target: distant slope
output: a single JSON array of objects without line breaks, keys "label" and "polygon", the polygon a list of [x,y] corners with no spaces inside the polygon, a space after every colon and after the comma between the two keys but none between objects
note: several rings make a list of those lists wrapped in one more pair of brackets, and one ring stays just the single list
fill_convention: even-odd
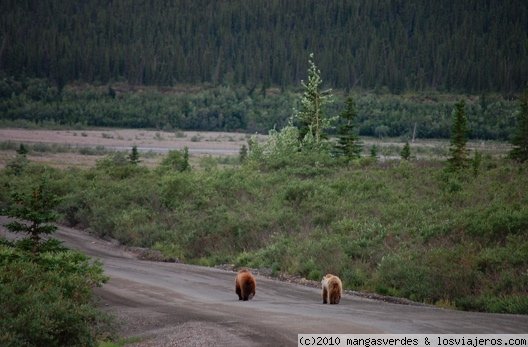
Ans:
[{"label": "distant slope", "polygon": [[5,0],[0,3],[0,74],[52,78],[60,86],[74,80],[103,83],[120,79],[139,84],[172,85],[178,83],[231,83],[249,85],[297,85],[305,76],[309,51],[314,53],[326,84],[335,88],[387,88],[391,91],[434,89],[469,92],[495,91],[504,93],[517,92],[526,86],[528,71],[528,2],[522,0],[408,1],[334,0],[316,1],[244,0],[222,1],[200,0],[150,1],[128,0],[103,1],[99,0],[76,1],[56,0]]}]

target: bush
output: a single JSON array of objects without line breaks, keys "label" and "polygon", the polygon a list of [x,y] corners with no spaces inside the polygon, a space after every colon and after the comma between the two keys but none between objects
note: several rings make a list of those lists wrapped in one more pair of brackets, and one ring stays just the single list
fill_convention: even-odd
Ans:
[{"label": "bush", "polygon": [[[438,248],[405,254],[398,254],[385,256],[379,266],[376,280],[377,290],[383,294],[387,294],[406,297],[412,300],[433,303],[455,302],[457,306],[470,307],[472,300],[476,299],[480,293],[487,292],[488,276],[492,274],[494,278],[492,287],[499,292],[504,293],[522,290],[509,286],[506,278],[502,280],[496,279],[495,274],[478,272],[476,250],[469,246],[449,248]],[[499,283],[506,284],[506,287],[499,289]],[[495,298],[500,297],[496,294],[491,296]],[[506,294],[513,297],[517,294]]]},{"label": "bush", "polygon": [[485,296],[471,297],[465,297],[454,300],[457,308],[464,310],[499,313],[522,314],[528,314],[528,297],[525,295],[511,295],[503,296],[483,295]]},{"label": "bush", "polygon": [[90,263],[87,257],[77,252],[65,250],[53,243],[42,248],[49,250],[36,257],[18,247],[0,246],[0,305],[2,309],[2,318],[0,322],[0,345],[8,346],[95,346],[97,337],[104,333],[102,326],[109,324],[109,317],[96,310],[93,304],[92,287],[101,285],[106,280],[100,263]]},{"label": "bush", "polygon": [[503,239],[511,234],[528,233],[528,208],[525,207],[512,209],[511,207],[500,205],[499,206],[495,205],[476,212],[472,211],[470,215],[466,217],[467,223],[466,227],[468,232],[472,235],[495,239]]},{"label": "bush", "polygon": [[163,172],[182,172],[191,170],[189,163],[188,153],[188,149],[186,147],[183,151],[179,151],[175,150],[170,151],[162,161],[158,170],[158,171]]}]

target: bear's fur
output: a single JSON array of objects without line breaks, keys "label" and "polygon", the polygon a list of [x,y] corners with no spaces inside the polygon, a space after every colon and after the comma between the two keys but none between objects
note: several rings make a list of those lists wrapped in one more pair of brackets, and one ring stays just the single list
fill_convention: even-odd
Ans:
[{"label": "bear's fur", "polygon": [[323,278],[321,282],[322,286],[322,290],[323,304],[339,304],[342,293],[342,283],[339,277],[331,274],[326,274]]},{"label": "bear's fur", "polygon": [[235,288],[237,296],[238,294],[239,300],[245,301],[249,300],[253,298],[256,292],[256,282],[255,278],[250,271],[246,269],[243,269],[238,272],[235,282]]}]

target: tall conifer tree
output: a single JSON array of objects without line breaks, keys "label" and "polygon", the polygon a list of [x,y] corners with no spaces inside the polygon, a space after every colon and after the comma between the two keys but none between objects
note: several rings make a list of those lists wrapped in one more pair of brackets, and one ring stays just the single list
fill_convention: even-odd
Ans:
[{"label": "tall conifer tree", "polygon": [[357,117],[357,112],[355,102],[352,97],[348,97],[346,101],[346,108],[339,116],[339,117],[343,123],[338,130],[338,141],[336,145],[336,148],[338,155],[343,156],[348,160],[359,158],[361,155],[362,145],[359,139],[358,133],[355,122]]},{"label": "tall conifer tree", "polygon": [[411,156],[410,146],[408,141],[406,141],[406,142],[400,153],[402,159],[405,160],[410,160]]},{"label": "tall conifer tree", "polygon": [[308,70],[308,82],[301,81],[304,91],[301,100],[300,110],[297,111],[295,116],[300,124],[299,134],[300,140],[304,140],[309,132],[315,143],[319,144],[322,140],[326,138],[325,130],[331,127],[332,120],[324,115],[324,106],[331,102],[332,97],[329,90],[321,91],[322,80],[320,76],[320,71],[316,66],[313,60],[314,55],[311,52],[309,62],[310,66]]},{"label": "tall conifer tree", "polygon": [[451,134],[451,141],[449,150],[450,154],[450,158],[448,160],[450,170],[457,171],[468,166],[468,151],[466,147],[467,139],[467,119],[465,111],[465,102],[462,100],[455,104],[455,111]]},{"label": "tall conifer tree", "polygon": [[139,157],[139,153],[136,145],[135,144],[132,148],[131,153],[129,156],[129,159],[131,163],[135,165],[139,163],[140,162]]},{"label": "tall conifer tree", "polygon": [[14,220],[4,225],[9,231],[17,233],[26,233],[33,244],[33,252],[37,253],[43,235],[51,234],[56,231],[57,227],[53,224],[57,219],[57,215],[53,209],[58,203],[57,197],[50,191],[46,180],[43,180],[39,185],[35,187],[29,192],[14,192],[12,196],[12,205],[7,209],[6,214]]}]

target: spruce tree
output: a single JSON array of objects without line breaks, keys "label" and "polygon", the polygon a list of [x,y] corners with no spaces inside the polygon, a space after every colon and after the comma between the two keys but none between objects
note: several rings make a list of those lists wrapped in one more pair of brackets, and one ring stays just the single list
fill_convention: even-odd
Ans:
[{"label": "spruce tree", "polygon": [[406,142],[400,153],[402,159],[405,160],[410,160],[411,155],[409,142],[407,140]]},{"label": "spruce tree", "polygon": [[455,115],[454,113],[451,135],[450,149],[449,147],[450,158],[448,159],[449,167],[453,172],[468,167],[468,151],[466,147],[467,139],[467,120],[465,112],[465,102],[462,100],[455,104]]},{"label": "spruce tree", "polygon": [[139,153],[137,148],[138,147],[134,145],[132,148],[131,153],[129,156],[129,159],[131,163],[135,165],[139,163],[140,162],[139,157]]},{"label": "spruce tree", "polygon": [[245,144],[241,146],[239,153],[239,161],[240,163],[244,163],[247,159],[248,155],[248,148]]},{"label": "spruce tree", "polygon": [[378,149],[376,145],[374,144],[373,144],[370,150],[370,157],[373,158],[377,158],[378,154]]},{"label": "spruce tree", "polygon": [[346,101],[346,108],[339,116],[342,123],[338,130],[338,141],[336,145],[337,154],[345,157],[347,161],[354,159],[360,158],[362,149],[362,145],[359,139],[358,133],[355,122],[357,115],[356,106],[352,97],[348,97]]},{"label": "spruce tree", "polygon": [[309,61],[308,78],[307,84],[303,80],[301,83],[304,88],[300,103],[300,109],[296,112],[295,117],[300,124],[299,135],[300,141],[304,140],[305,136],[310,132],[316,144],[320,144],[322,140],[326,138],[325,130],[331,127],[332,119],[327,118],[324,113],[324,106],[331,102],[332,97],[329,90],[325,91],[321,91],[322,80],[320,76],[320,71],[316,66],[313,60],[313,53],[311,53]]},{"label": "spruce tree", "polygon": [[58,201],[56,196],[51,192],[45,180],[29,192],[22,193],[17,191],[12,194],[12,202],[6,211],[7,216],[15,219],[4,226],[10,231],[17,233],[27,233],[33,245],[33,252],[37,253],[39,245],[43,235],[50,234],[54,232],[57,228],[53,223],[57,220],[57,215],[53,209],[56,205]]},{"label": "spruce tree", "polygon": [[24,144],[22,142],[19,146],[19,149],[16,151],[18,155],[22,156],[26,156],[28,152],[28,150]]},{"label": "spruce tree", "polygon": [[191,169],[189,162],[189,151],[187,146],[184,147],[183,155],[183,159],[181,167],[179,171],[183,172],[184,171],[190,171]]},{"label": "spruce tree", "polygon": [[510,153],[510,158],[511,158],[519,162],[524,162],[528,160],[528,90],[524,92],[524,93],[520,100],[520,111],[517,118],[517,128],[511,143],[513,147]]}]

